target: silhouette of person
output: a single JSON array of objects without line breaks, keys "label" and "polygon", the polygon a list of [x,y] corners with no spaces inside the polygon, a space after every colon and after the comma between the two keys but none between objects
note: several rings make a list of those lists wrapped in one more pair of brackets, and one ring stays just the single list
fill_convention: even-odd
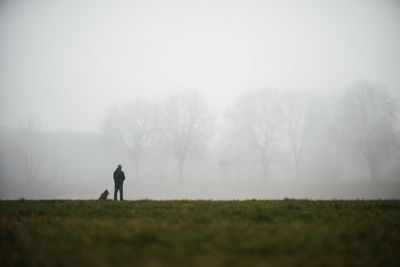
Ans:
[{"label": "silhouette of person", "polygon": [[117,193],[119,190],[120,194],[120,200],[123,200],[123,183],[125,179],[125,175],[123,171],[122,170],[122,166],[119,164],[113,174],[113,178],[115,183],[114,198],[114,200],[117,200]]}]

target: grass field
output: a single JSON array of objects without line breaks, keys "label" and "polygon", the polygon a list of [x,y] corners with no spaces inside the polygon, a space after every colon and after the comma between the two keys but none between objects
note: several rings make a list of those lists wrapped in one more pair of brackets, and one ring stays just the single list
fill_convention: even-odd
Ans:
[{"label": "grass field", "polygon": [[116,202],[112,201],[90,201],[60,200],[38,201],[18,200],[20,201],[0,201],[0,266],[204,266],[400,266],[400,200],[356,201],[317,201],[295,200],[253,201],[154,201],[149,200]]}]

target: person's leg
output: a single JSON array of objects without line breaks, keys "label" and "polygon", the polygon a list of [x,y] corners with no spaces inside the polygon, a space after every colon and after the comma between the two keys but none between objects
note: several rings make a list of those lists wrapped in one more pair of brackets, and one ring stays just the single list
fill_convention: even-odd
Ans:
[{"label": "person's leg", "polygon": [[121,183],[119,190],[120,188],[120,200],[123,200],[123,183]]},{"label": "person's leg", "polygon": [[117,197],[118,185],[119,184],[115,183],[114,192],[114,200],[117,200]]}]

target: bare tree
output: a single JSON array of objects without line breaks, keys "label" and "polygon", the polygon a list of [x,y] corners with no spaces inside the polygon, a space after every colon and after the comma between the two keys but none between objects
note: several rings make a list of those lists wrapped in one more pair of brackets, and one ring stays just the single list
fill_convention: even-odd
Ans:
[{"label": "bare tree", "polygon": [[358,83],[347,90],[343,98],[341,109],[342,120],[344,124],[346,137],[354,144],[355,144],[366,160],[368,166],[371,179],[375,180],[378,176],[380,163],[390,154],[392,149],[396,146],[396,133],[395,129],[397,121],[396,104],[394,100],[386,89],[380,86],[367,83]]},{"label": "bare tree", "polygon": [[309,99],[307,99],[306,95],[300,94],[285,94],[283,98],[282,104],[283,118],[286,125],[286,129],[289,142],[293,159],[294,171],[294,176],[297,180],[299,172],[299,165],[303,151],[304,146],[307,135],[307,127],[310,122],[309,118],[310,106]]},{"label": "bare tree", "polygon": [[144,152],[146,146],[150,144],[156,132],[156,112],[155,105],[151,103],[146,99],[135,99],[125,104],[121,109],[112,109],[105,121],[106,128],[112,132],[117,133],[129,151],[133,158],[135,169],[135,178],[139,179],[140,175],[140,165]]},{"label": "bare tree", "polygon": [[39,128],[39,124],[35,119],[29,118],[18,126],[17,130],[17,134],[19,141],[19,145],[22,157],[22,160],[25,171],[27,181],[29,186],[36,180],[38,172],[40,168],[39,150],[38,148],[39,144],[38,135]]},{"label": "bare tree", "polygon": [[231,144],[237,148],[238,153],[253,158],[260,163],[263,177],[267,177],[270,165],[277,159],[279,151],[279,141],[281,137],[280,131],[281,129],[280,121],[281,111],[279,106],[278,97],[273,91],[253,91],[246,92],[239,96],[230,115],[232,126],[230,136]]},{"label": "bare tree", "polygon": [[182,182],[183,172],[184,165],[189,155],[193,155],[198,153],[204,148],[206,141],[210,138],[213,128],[213,117],[207,106],[204,96],[197,92],[181,92],[170,95],[166,99],[162,111],[160,114],[158,123],[161,135],[171,149],[175,158],[177,159],[179,180]]}]

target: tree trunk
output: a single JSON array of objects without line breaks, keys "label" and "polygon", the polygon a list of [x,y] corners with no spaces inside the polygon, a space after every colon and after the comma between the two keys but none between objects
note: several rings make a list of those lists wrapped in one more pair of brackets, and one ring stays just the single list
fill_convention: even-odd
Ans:
[{"label": "tree trunk", "polygon": [[182,183],[183,181],[183,172],[184,162],[184,158],[180,158],[179,160],[178,158],[178,170],[179,182]]},{"label": "tree trunk", "polygon": [[264,158],[266,157],[262,157],[262,175],[264,179],[267,179],[268,177],[268,163],[266,159]]},{"label": "tree trunk", "polygon": [[135,167],[135,179],[139,180],[140,170],[140,161],[139,156],[136,156],[134,161]]},{"label": "tree trunk", "polygon": [[298,178],[299,166],[299,164],[300,148],[298,148],[298,144],[296,143],[295,136],[291,138],[291,144],[293,157],[294,177],[297,181]]},{"label": "tree trunk", "polygon": [[298,179],[299,167],[299,162],[298,155],[295,155],[294,158],[294,176],[296,180]]},{"label": "tree trunk", "polygon": [[262,171],[263,173],[262,174],[264,179],[267,179],[268,177],[268,167],[267,169],[266,164],[263,164],[263,169],[262,167],[263,170]]},{"label": "tree trunk", "polygon": [[375,181],[377,177],[377,172],[374,160],[372,156],[368,156],[367,159],[368,167],[370,175],[371,180]]},{"label": "tree trunk", "polygon": [[136,180],[139,180],[140,176],[140,160],[141,152],[139,147],[137,145],[136,147],[133,151],[133,157],[135,170],[135,174],[134,175]]}]

